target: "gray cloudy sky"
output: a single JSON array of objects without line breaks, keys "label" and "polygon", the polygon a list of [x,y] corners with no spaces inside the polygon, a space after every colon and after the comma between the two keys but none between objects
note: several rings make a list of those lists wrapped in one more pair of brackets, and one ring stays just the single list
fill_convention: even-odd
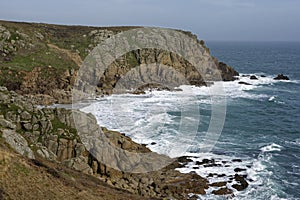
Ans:
[{"label": "gray cloudy sky", "polygon": [[168,27],[182,29],[191,31],[197,34],[201,39],[210,40],[215,40],[274,41],[300,41],[300,0],[53,0],[49,1],[35,0],[3,0],[0,4],[0,19],[6,20],[29,21],[62,24],[73,24],[103,26],[134,25]]}]

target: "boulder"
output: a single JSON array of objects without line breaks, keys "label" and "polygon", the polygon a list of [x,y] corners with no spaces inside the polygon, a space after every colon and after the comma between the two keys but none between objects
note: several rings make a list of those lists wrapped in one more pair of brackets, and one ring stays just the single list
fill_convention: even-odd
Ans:
[{"label": "boulder", "polygon": [[253,85],[251,84],[243,81],[239,81],[241,82],[238,82],[238,84],[247,85]]},{"label": "boulder", "polygon": [[217,190],[212,191],[212,194],[219,195],[226,195],[233,194],[233,191],[232,190],[227,188],[228,187],[223,187],[225,188],[221,188]]},{"label": "boulder", "polygon": [[16,125],[9,121],[3,118],[3,115],[1,115],[0,118],[0,127],[12,129],[15,129],[16,127]]},{"label": "boulder", "polygon": [[282,74],[278,74],[277,77],[274,78],[274,80],[291,80],[288,78],[289,77]]},{"label": "boulder", "polygon": [[210,186],[215,187],[222,187],[226,186],[227,183],[225,182],[217,182],[210,184]]},{"label": "boulder", "polygon": [[20,116],[21,116],[21,120],[27,121],[31,120],[31,116],[32,117],[30,113],[26,111],[25,111],[23,112],[22,112]]},{"label": "boulder", "polygon": [[239,172],[246,171],[246,169],[239,168],[235,168],[234,170],[235,172]]},{"label": "boulder", "polygon": [[93,170],[88,164],[88,159],[87,157],[79,156],[80,157],[72,158],[68,160],[63,161],[63,164],[70,168],[80,171],[87,174],[93,174]]},{"label": "boulder", "polygon": [[2,130],[2,136],[7,143],[16,151],[20,154],[27,157],[31,159],[34,159],[35,157],[32,151],[29,147],[27,142],[26,139],[19,134],[17,133],[13,130],[5,129],[7,130]]},{"label": "boulder", "polygon": [[235,175],[234,179],[236,180],[238,184],[236,184],[232,185],[232,187],[239,191],[241,191],[247,188],[249,184],[248,183],[243,176],[236,174]]},{"label": "boulder", "polygon": [[252,80],[258,80],[258,79],[255,75],[251,75],[250,78]]}]

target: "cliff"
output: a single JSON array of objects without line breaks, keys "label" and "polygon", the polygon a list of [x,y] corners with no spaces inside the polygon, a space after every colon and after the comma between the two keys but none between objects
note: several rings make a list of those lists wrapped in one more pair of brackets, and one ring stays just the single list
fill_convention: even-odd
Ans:
[{"label": "cliff", "polygon": [[[0,75],[0,85],[7,87],[9,90],[13,90],[20,94],[32,96],[40,104],[63,103],[70,103],[71,97],[71,92],[78,70],[86,56],[94,49],[96,45],[108,38],[118,33],[140,27],[94,27],[53,25],[47,24],[27,23],[0,21]],[[142,49],[127,53],[110,65],[107,70],[104,76],[99,77],[98,94],[110,94],[119,76],[123,75],[130,69],[140,65],[155,62],[165,65],[171,66],[185,75],[190,84],[197,85],[207,85],[202,77],[193,67],[190,63],[178,55],[161,50],[153,49]],[[218,67],[222,75],[223,80],[228,81],[233,80],[238,73],[232,68],[214,58],[214,61]],[[203,41],[199,41],[196,36],[189,32],[180,31],[189,36],[200,43],[209,55],[209,50],[205,45]]]},{"label": "cliff", "polygon": [[[75,126],[72,113],[76,111],[76,116],[86,116],[88,126],[95,130],[100,129],[94,117],[75,110],[68,110],[61,108],[38,108],[28,99],[0,86],[0,176],[0,192],[7,198],[17,199],[18,191],[24,193],[22,199],[30,199],[30,194],[34,194],[40,190],[29,191],[33,189],[25,186],[30,183],[46,191],[45,184],[59,184],[66,189],[65,194],[77,191],[86,191],[85,195],[78,192],[78,196],[83,196],[95,199],[97,186],[101,190],[109,190],[105,193],[107,198],[111,195],[116,199],[126,199],[126,195],[131,199],[135,199],[139,195],[145,197],[175,199],[189,199],[189,193],[201,195],[206,194],[206,189],[213,190],[213,194],[221,195],[234,193],[231,189],[224,187],[225,182],[209,184],[207,177],[201,177],[195,173],[183,174],[176,170],[191,160],[185,157],[180,157],[162,169],[145,173],[136,173],[124,172],[114,169],[98,160],[86,148]],[[134,142],[123,134],[102,128],[103,132],[110,142],[119,148],[130,152],[151,153],[149,149],[144,146]],[[243,190],[249,185],[243,177],[237,174],[233,177],[229,176],[228,180],[236,179],[238,184],[232,186],[238,190]],[[198,165],[205,165],[219,166],[215,161],[205,159]],[[57,197],[63,193],[54,186],[52,196]],[[153,153],[148,162],[153,162],[159,157]],[[29,181],[23,187],[20,182]],[[121,154],[112,155],[117,159]],[[137,161],[136,166],[143,162]],[[51,195],[43,198],[50,199]],[[17,153],[23,155],[22,159]],[[123,190],[117,192],[116,188]],[[14,174],[17,169],[18,174]],[[45,177],[45,173],[50,175]],[[18,185],[13,187],[14,183]],[[17,175],[17,179],[13,178]]]},{"label": "cliff", "polygon": [[[124,134],[106,129],[98,126],[95,118],[77,110],[70,110],[59,108],[39,108],[35,104],[71,103],[71,92],[81,65],[86,56],[93,50],[98,43],[118,33],[139,27],[96,27],[68,26],[0,21],[0,87],[0,101],[0,198],[11,199],[30,199],[34,198],[45,199],[51,199],[60,198],[66,195],[71,198],[96,199],[100,197],[104,199],[136,199],[140,198],[193,199],[190,194],[204,195],[208,190],[217,195],[233,194],[233,189],[242,190],[248,186],[246,179],[238,174],[228,177],[228,180],[236,180],[236,183],[229,182],[209,183],[208,177],[202,177],[194,173],[183,174],[176,170],[192,160],[185,157],[177,158],[163,168],[145,173],[134,173],[118,170],[105,164],[87,149],[74,122],[74,111],[77,117],[84,116],[83,124],[87,124],[89,128],[87,132],[96,132],[101,130],[111,143],[120,149],[111,159],[117,158],[122,155],[122,150],[137,153],[146,153],[152,156],[148,160],[143,160],[143,165],[139,164],[139,160],[133,162],[131,166],[118,166],[122,168],[134,167],[138,169],[146,169],[149,163],[158,162],[161,155],[155,154],[143,145],[134,142]],[[189,62],[174,53],[156,49],[142,49],[129,52],[112,63],[98,80],[97,89],[98,94],[111,94],[117,82],[118,78],[137,66],[155,62],[172,67],[183,74],[190,84],[203,86],[207,84],[202,76],[193,67]],[[205,54],[218,68],[224,81],[234,80],[237,73],[234,69],[210,56],[209,49],[190,32],[178,31],[189,36],[202,45]],[[221,166],[213,160],[204,159],[196,167]],[[226,187],[227,183],[233,183],[232,188]],[[152,85],[145,85],[141,91]],[[48,187],[54,185],[53,189]]]}]

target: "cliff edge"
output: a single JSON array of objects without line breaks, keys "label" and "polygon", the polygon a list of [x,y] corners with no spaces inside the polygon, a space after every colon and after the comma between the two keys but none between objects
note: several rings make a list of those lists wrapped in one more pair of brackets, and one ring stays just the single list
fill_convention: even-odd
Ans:
[{"label": "cliff edge", "polygon": [[[67,103],[71,103],[71,91],[77,75],[77,71],[88,54],[100,43],[116,34],[129,30],[142,27],[99,27],[77,26],[67,26],[46,24],[0,21],[0,85],[4,86],[20,94],[34,97],[35,101],[40,104]],[[191,85],[207,85],[202,77],[193,67],[190,63],[178,55],[158,49],[142,49],[126,53],[110,65],[104,75],[100,77],[97,90],[98,94],[111,94],[114,86],[120,77],[130,69],[143,64],[157,62],[161,64],[170,66],[183,73]],[[234,80],[238,73],[232,68],[224,63],[220,63],[216,58],[212,58],[220,71],[224,81],[229,81]],[[180,31],[192,38],[202,45],[208,55],[210,53],[203,40],[198,40],[196,36],[189,32],[184,31]]]}]

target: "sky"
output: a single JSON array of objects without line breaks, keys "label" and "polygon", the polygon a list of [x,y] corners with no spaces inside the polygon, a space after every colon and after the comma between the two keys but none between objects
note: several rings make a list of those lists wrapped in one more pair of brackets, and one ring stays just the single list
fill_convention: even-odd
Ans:
[{"label": "sky", "polygon": [[121,26],[136,25],[175,28],[190,31],[198,35],[199,38],[209,41],[217,40],[226,41],[300,41],[300,0],[53,0],[49,1],[35,0],[3,0],[0,3],[0,19],[14,21],[38,22],[59,24],[78,25],[107,26]]}]

